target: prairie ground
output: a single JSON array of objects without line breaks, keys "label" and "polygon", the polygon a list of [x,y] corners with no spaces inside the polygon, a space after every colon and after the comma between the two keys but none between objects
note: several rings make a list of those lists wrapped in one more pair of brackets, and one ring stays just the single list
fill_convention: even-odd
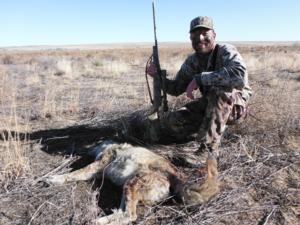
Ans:
[{"label": "prairie ground", "polygon": [[[0,225],[27,224],[92,224],[93,219],[111,212],[120,203],[120,189],[105,181],[80,182],[59,186],[50,186],[38,181],[44,175],[63,172],[82,167],[91,161],[87,154],[88,150],[103,140],[116,135],[114,126],[126,126],[127,118],[135,112],[146,111],[150,106],[147,87],[144,74],[145,64],[151,53],[151,44],[127,45],[78,46],[54,48],[14,48],[0,49]],[[205,205],[187,208],[171,201],[150,207],[140,205],[138,224],[247,224],[264,225],[299,224],[300,218],[300,61],[300,43],[235,43],[247,63],[250,83],[254,93],[250,103],[250,114],[245,122],[236,126],[228,127],[222,140],[219,162],[220,180],[223,184],[221,193]],[[187,43],[162,43],[159,50],[161,66],[168,70],[168,77],[173,77],[187,55],[193,51]],[[191,157],[198,144],[194,140],[187,143],[147,146],[166,157],[173,152]],[[185,95],[178,98],[169,97],[170,108],[174,110],[187,101]],[[197,181],[197,169],[180,165],[181,170],[189,175],[191,183]]]}]

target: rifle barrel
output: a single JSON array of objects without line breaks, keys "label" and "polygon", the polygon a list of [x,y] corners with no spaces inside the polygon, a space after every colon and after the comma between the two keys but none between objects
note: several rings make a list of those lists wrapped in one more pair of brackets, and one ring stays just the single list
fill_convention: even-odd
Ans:
[{"label": "rifle barrel", "polygon": [[155,44],[157,47],[157,41],[156,30],[156,26],[155,11],[155,5],[154,1],[152,1],[152,5],[153,19],[154,33]]}]

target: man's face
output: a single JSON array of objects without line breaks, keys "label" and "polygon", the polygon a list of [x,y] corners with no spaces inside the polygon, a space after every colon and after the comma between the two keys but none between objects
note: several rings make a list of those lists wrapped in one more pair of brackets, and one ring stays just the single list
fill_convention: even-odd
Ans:
[{"label": "man's face", "polygon": [[214,30],[206,28],[202,28],[202,27],[195,30],[190,33],[190,39],[192,43],[193,48],[197,53],[202,54],[206,54],[210,52],[214,48],[215,44],[215,38],[216,34],[215,34]]}]

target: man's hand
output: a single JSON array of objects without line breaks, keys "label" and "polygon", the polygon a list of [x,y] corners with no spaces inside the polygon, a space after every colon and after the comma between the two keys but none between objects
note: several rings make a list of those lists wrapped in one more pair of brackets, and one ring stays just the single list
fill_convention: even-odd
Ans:
[{"label": "man's hand", "polygon": [[193,91],[198,89],[198,87],[197,83],[195,79],[193,79],[189,84],[186,90],[186,94],[188,98],[193,99],[194,99],[193,93],[192,93]]},{"label": "man's hand", "polygon": [[147,74],[151,76],[151,77],[155,77],[157,74],[157,69],[155,64],[154,63],[150,63],[149,67],[147,69]]}]

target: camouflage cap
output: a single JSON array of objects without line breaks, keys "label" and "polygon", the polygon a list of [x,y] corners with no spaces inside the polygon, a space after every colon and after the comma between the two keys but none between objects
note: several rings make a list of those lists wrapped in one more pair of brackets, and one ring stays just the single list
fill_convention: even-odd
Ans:
[{"label": "camouflage cap", "polygon": [[204,16],[200,16],[195,18],[191,21],[190,26],[190,32],[191,32],[197,28],[202,27],[210,29],[214,29],[213,26],[213,21],[211,17]]}]

